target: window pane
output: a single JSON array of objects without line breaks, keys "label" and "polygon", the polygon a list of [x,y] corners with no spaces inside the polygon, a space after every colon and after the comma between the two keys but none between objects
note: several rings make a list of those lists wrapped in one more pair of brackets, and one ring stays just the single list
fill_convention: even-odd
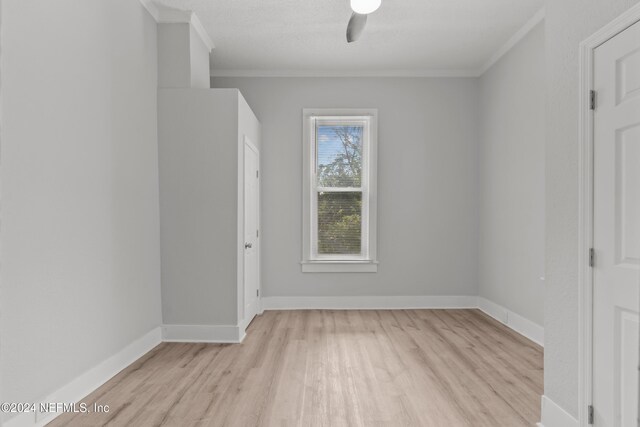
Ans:
[{"label": "window pane", "polygon": [[316,130],[317,134],[317,167],[318,187],[361,187],[363,126],[340,126],[318,125]]},{"label": "window pane", "polygon": [[361,230],[362,192],[320,192],[318,196],[318,254],[323,255],[361,254]]}]

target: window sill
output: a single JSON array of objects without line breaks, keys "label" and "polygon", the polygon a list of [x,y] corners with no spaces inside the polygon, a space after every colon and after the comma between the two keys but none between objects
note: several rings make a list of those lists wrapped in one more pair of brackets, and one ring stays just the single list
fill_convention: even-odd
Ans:
[{"label": "window sill", "polygon": [[358,260],[354,261],[336,261],[332,260],[330,261],[305,261],[301,262],[302,270],[303,273],[377,273],[378,261],[362,261]]}]

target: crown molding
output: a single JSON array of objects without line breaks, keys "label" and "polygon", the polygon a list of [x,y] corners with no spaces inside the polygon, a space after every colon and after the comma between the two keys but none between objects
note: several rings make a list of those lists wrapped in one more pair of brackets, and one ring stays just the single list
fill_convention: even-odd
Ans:
[{"label": "crown molding", "polygon": [[479,76],[481,76],[517,44],[534,28],[545,19],[545,8],[543,7],[531,18],[503,45],[483,64],[479,71]]},{"label": "crown molding", "polygon": [[196,32],[207,47],[210,52],[215,46],[205,29],[200,20],[193,11],[173,9],[160,6],[152,0],[139,0],[142,5],[150,14],[158,24],[168,24],[185,23],[191,25]]},{"label": "crown molding", "polygon": [[426,69],[358,70],[309,70],[301,69],[297,70],[277,69],[211,69],[210,72],[211,77],[394,77],[417,78],[433,77],[444,78],[474,78],[479,76],[479,71],[471,69]]}]

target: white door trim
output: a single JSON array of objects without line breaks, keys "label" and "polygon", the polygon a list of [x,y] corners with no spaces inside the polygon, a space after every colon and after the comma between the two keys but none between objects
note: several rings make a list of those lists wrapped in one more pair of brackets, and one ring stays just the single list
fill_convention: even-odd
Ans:
[{"label": "white door trim", "polygon": [[640,20],[640,3],[619,16],[582,42],[579,47],[579,210],[579,241],[578,245],[579,291],[579,397],[579,427],[588,427],[588,417],[587,408],[592,402],[592,379],[593,295],[593,271],[589,264],[589,251],[593,244],[593,168],[594,164],[593,153],[593,112],[590,107],[590,93],[593,88],[594,49]]}]

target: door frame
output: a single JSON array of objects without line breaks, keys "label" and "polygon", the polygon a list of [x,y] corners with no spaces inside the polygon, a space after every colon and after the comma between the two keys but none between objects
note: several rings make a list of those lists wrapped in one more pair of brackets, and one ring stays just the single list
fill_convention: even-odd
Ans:
[{"label": "door frame", "polygon": [[594,159],[593,155],[594,143],[594,113],[591,109],[591,91],[593,87],[594,50],[601,45],[636,23],[640,21],[640,4],[636,4],[579,44],[579,215],[578,224],[579,228],[578,255],[579,313],[579,407],[579,427],[588,427],[588,406],[592,404],[593,392],[593,271],[589,262],[589,252],[593,245],[593,221]]}]

